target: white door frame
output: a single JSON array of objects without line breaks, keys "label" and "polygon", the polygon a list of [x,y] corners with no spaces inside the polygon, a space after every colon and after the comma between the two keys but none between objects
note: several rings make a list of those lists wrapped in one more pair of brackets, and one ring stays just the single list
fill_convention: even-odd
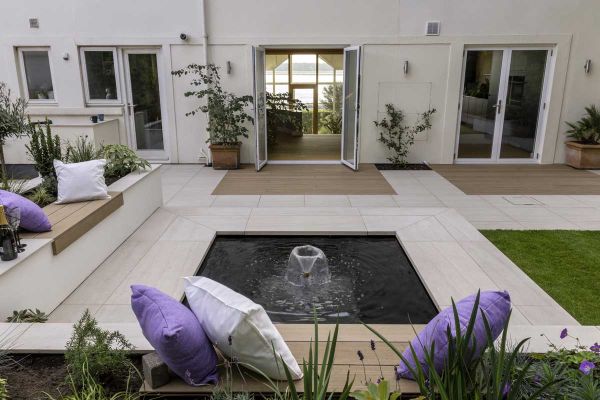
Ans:
[{"label": "white door frame", "polygon": [[[509,164],[535,164],[541,162],[541,149],[545,134],[542,128],[546,119],[549,100],[549,73],[551,69],[551,65],[554,61],[553,52],[555,46],[469,46],[464,48],[461,76],[459,107],[454,154],[454,164],[496,164],[500,163]],[[496,113],[492,147],[490,158],[458,158],[458,151],[460,143],[460,127],[462,114],[463,100],[467,55],[468,51],[485,51],[502,50],[503,52],[498,94],[498,101],[502,103],[500,113]],[[512,54],[513,50],[543,50],[547,52],[542,91],[541,91],[533,153],[536,157],[528,158],[500,158],[500,152],[506,106],[506,101]]]},{"label": "white door frame", "polygon": [[[359,166],[359,119],[361,72],[361,46],[351,46],[344,48],[344,56],[343,60],[344,72],[344,76],[342,96],[342,119],[341,142],[341,163],[354,170],[358,170]],[[346,65],[346,51],[357,51],[356,70],[356,85],[355,108],[354,154],[354,165],[344,159],[345,140],[344,142],[345,132],[345,118],[346,112],[345,108],[346,90],[346,82],[347,84],[346,74],[347,70]]]},{"label": "white door frame", "polygon": [[[150,161],[157,161],[168,162],[170,159],[170,153],[168,125],[167,101],[165,92],[166,84],[164,78],[164,72],[162,56],[162,49],[159,47],[121,47],[119,51],[121,61],[122,75],[122,85],[123,89],[124,116],[127,133],[127,139],[129,147],[133,149],[142,157]],[[164,150],[143,150],[137,149],[137,143],[135,133],[135,124],[133,115],[132,92],[130,77],[129,61],[128,54],[155,54],[157,63],[160,106],[161,112],[161,120]]]},{"label": "white door frame", "polygon": [[[256,141],[256,157],[255,161],[256,165],[256,171],[260,171],[268,162],[268,133],[267,128],[266,91],[265,75],[266,71],[266,49],[260,46],[252,46],[252,57],[254,100],[254,108],[255,114],[254,118]],[[262,145],[264,148],[265,160],[260,160],[261,151],[261,143],[259,131],[262,128],[258,125],[259,121],[259,112],[260,114],[258,94],[262,92],[262,102],[265,122],[264,131],[264,142]],[[262,77],[263,87],[259,89],[258,84],[257,67],[256,63],[257,53],[262,53],[263,62]]]}]

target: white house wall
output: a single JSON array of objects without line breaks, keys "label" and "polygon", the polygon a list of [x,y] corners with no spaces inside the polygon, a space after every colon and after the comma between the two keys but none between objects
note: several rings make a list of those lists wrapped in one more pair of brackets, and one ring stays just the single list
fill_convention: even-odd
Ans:
[{"label": "white house wall", "polygon": [[[252,94],[251,45],[286,47],[363,45],[361,97],[361,162],[384,161],[386,151],[378,141],[372,122],[379,117],[388,98],[412,112],[422,112],[428,96],[430,105],[437,109],[432,130],[418,138],[410,156],[413,161],[452,162],[455,145],[463,49],[471,45],[553,45],[555,50],[550,82],[551,96],[544,125],[545,137],[542,146],[542,163],[563,162],[565,121],[577,120],[586,105],[600,102],[600,44],[596,39],[600,34],[597,18],[600,13],[600,3],[596,0],[426,0],[372,0],[366,1],[324,0],[206,0],[209,61],[223,67],[231,61],[232,72],[229,76],[223,71],[224,86],[240,94]],[[206,137],[204,116],[185,117],[185,113],[194,108],[195,101],[182,95],[188,88],[186,79],[171,77],[168,72],[192,62],[203,63],[201,2],[197,0],[180,0],[165,2],[160,0],[128,1],[27,0],[0,4],[0,79],[13,88],[20,87],[14,48],[21,46],[50,46],[58,114],[62,108],[85,110],[78,46],[156,46],[162,49],[168,110],[167,126],[172,162],[197,162]],[[254,131],[244,142],[241,161],[254,162]],[[442,36],[424,37],[425,22],[429,20],[440,20]],[[27,20],[32,17],[39,17],[40,29],[30,29]],[[582,69],[586,59],[592,59],[593,71],[587,76]],[[405,77],[401,66],[406,59],[409,63],[409,72]],[[120,120],[121,141],[126,141],[122,116]],[[183,31],[190,39],[184,43],[178,37]],[[106,109],[102,107],[87,110],[92,114]],[[61,58],[66,51],[71,56],[67,62]]]}]

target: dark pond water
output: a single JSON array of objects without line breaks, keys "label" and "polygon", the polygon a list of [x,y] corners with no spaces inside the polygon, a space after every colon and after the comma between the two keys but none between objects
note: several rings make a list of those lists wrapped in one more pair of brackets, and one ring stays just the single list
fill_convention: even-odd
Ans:
[{"label": "dark pond water", "polygon": [[[395,237],[283,236],[220,236],[216,240],[199,269],[197,274],[217,281],[261,304],[274,322],[297,323],[311,323],[315,308],[320,321],[333,323],[339,318],[339,323],[368,323],[403,324],[411,322],[415,324],[427,323],[438,312],[403,250]],[[331,279],[328,283],[299,287],[286,280],[286,272],[289,256],[294,247],[307,244],[320,248],[327,257]]]}]

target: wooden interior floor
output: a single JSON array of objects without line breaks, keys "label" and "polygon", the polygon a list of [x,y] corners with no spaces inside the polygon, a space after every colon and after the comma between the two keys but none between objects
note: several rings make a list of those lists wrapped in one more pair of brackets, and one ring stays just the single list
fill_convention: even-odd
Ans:
[{"label": "wooden interior floor", "polygon": [[341,135],[326,135],[320,134],[316,135],[308,134],[300,136],[282,135],[278,135],[276,144],[269,143],[268,150],[268,157],[272,160],[339,160],[341,153]]},{"label": "wooden interior floor", "polygon": [[578,170],[562,164],[539,165],[430,165],[434,170],[467,194],[472,195],[600,195],[600,175],[584,170]]},{"label": "wooden interior floor", "polygon": [[[353,390],[360,390],[365,388],[365,380],[374,382],[383,374],[384,378],[391,383],[391,389],[395,389],[396,382],[394,368],[399,362],[398,357],[382,342],[363,325],[341,325],[338,340],[329,389],[334,392],[338,392],[342,390],[348,371],[350,375],[350,380],[354,379]],[[277,327],[300,366],[303,360],[308,358],[310,341],[314,334],[314,329],[313,325],[295,324],[278,324]],[[189,386],[179,379],[175,379],[166,385],[155,389],[146,384],[142,385],[141,392],[149,394],[158,394],[166,396],[180,396],[211,393],[215,386],[210,385],[197,387]],[[234,368],[233,377],[230,382],[233,392],[246,391],[253,393],[267,393],[272,392],[264,380],[241,369]],[[400,350],[404,350],[415,334],[412,325],[374,325],[373,327]],[[319,325],[319,339],[320,357],[325,347],[328,333],[333,331],[334,325]],[[398,381],[398,385],[403,394],[418,394],[418,388],[415,382],[403,379]],[[376,355],[370,348],[370,339],[376,340]],[[364,368],[356,353],[359,349],[364,355]],[[297,391],[303,391],[302,380],[296,382]],[[287,382],[276,382],[282,391],[286,388]],[[418,332],[422,329],[423,325],[415,325],[414,329]],[[220,374],[222,379],[227,375],[221,367]]]},{"label": "wooden interior floor", "polygon": [[396,194],[394,190],[377,169],[371,164],[360,164],[360,171],[354,171],[342,165],[266,165],[260,172],[256,172],[254,165],[243,165],[241,169],[228,171],[226,175],[212,193],[214,195],[391,195]]}]

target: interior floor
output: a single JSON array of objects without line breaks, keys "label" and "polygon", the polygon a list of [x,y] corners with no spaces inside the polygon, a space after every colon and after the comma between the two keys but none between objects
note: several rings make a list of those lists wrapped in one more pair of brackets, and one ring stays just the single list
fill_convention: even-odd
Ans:
[{"label": "interior floor", "polygon": [[287,134],[277,135],[276,143],[269,143],[268,148],[268,156],[269,160],[290,160],[297,161],[320,160],[340,160],[341,144],[341,135],[337,134],[307,134],[298,136],[294,136]]}]

